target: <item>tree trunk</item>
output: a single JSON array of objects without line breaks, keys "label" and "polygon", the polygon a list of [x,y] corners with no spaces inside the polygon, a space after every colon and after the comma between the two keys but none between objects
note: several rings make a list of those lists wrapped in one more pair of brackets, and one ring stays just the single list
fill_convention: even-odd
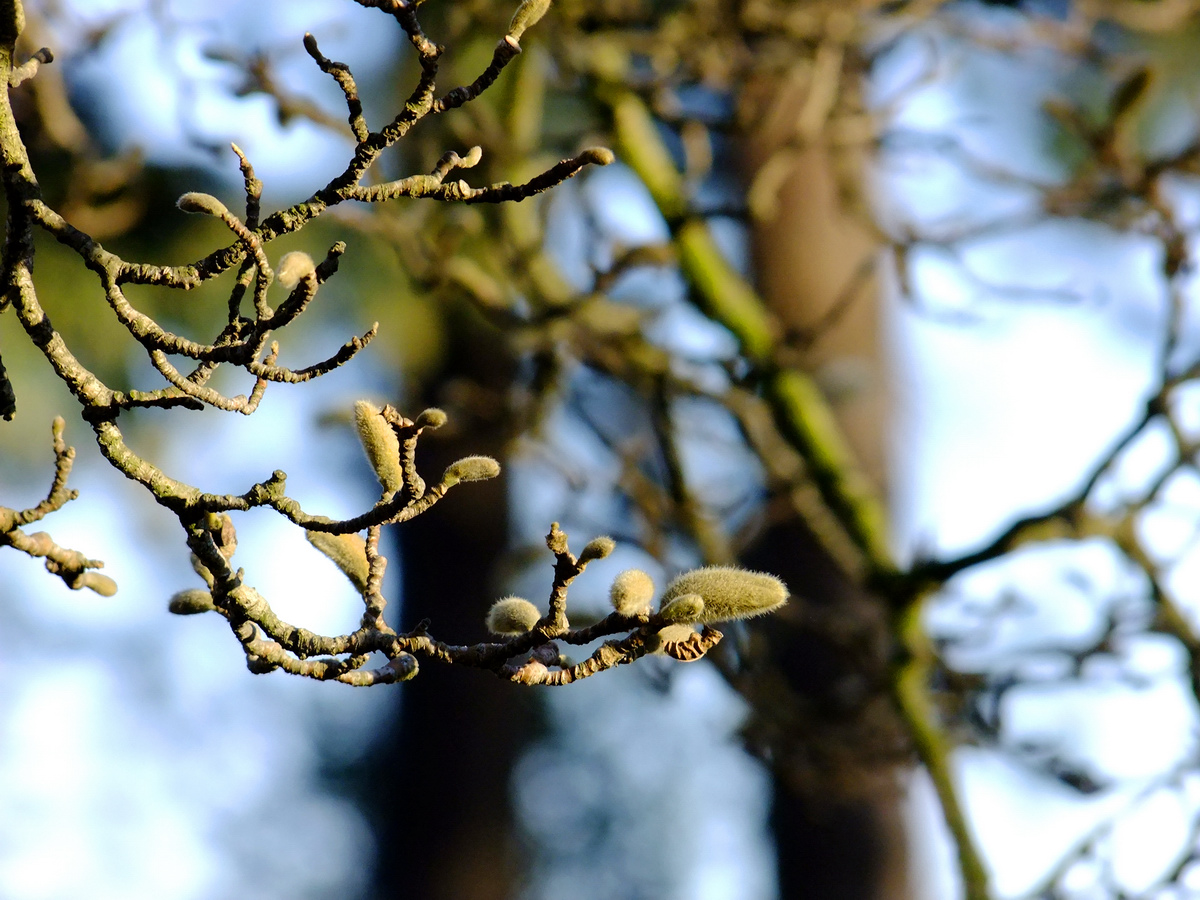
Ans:
[{"label": "tree trunk", "polygon": [[[507,900],[516,894],[518,854],[509,797],[511,771],[528,733],[534,696],[485,672],[426,663],[411,690],[404,687],[398,715],[372,767],[368,801],[376,807],[378,858],[375,897],[402,900]],[[484,616],[494,593],[493,573],[507,542],[508,517],[504,478],[456,489],[428,513],[400,528],[403,609],[398,628],[408,630],[427,617],[434,633],[465,641],[485,639]],[[421,442],[419,466],[434,478],[450,463],[467,455],[486,454],[501,458],[504,448],[503,403],[497,403],[491,421],[474,420],[466,410],[455,411],[451,420],[456,432],[445,438],[435,432]],[[503,394],[511,376],[511,361],[494,333],[480,334],[477,320],[457,329],[449,357],[456,371],[439,374],[434,384],[462,375]],[[396,815],[401,806],[416,812]]]},{"label": "tree trunk", "polygon": [[[901,900],[909,894],[900,774],[905,745],[888,696],[889,655],[888,618],[875,600],[831,562],[797,515],[770,528],[747,561],[780,574],[802,600],[785,615],[766,623],[773,677],[783,678],[802,717],[774,736],[775,797],[772,821],[779,853],[780,897],[815,900]],[[888,404],[874,263],[880,251],[867,218],[859,214],[865,153],[827,145],[815,98],[821,89],[822,54],[841,52],[822,47],[804,77],[774,79],[745,87],[740,152],[749,187],[753,274],[758,289],[789,335],[795,363],[817,376],[866,474],[881,488],[885,488]],[[852,75],[842,71],[838,88],[841,108],[854,103]],[[773,697],[758,697],[769,719]]]}]

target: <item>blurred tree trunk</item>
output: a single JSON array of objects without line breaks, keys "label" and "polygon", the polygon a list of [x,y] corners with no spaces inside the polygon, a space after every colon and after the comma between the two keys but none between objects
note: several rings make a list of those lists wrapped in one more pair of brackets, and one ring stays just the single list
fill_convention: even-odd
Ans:
[{"label": "blurred tree trunk", "polygon": [[[774,665],[811,716],[787,739],[794,752],[773,755],[774,789],[773,828],[779,855],[780,897],[817,900],[899,900],[910,895],[898,757],[903,755],[886,688],[890,655],[887,618],[875,600],[828,558],[794,509],[763,534],[752,553],[753,564],[780,574],[802,599],[789,614],[767,623]],[[845,50],[827,41],[808,65],[798,65],[791,75],[748,83],[743,90],[739,151],[751,209],[752,278],[765,301],[783,325],[795,358],[787,361],[817,376],[865,473],[883,494],[887,483],[888,396],[881,342],[879,288],[874,268],[880,251],[865,208],[866,148],[830,145],[827,117],[834,111],[859,115],[856,74],[837,71]],[[838,79],[836,100],[822,80]]]},{"label": "blurred tree trunk", "polygon": [[[397,716],[370,772],[369,799],[378,815],[376,897],[403,900],[507,900],[516,894],[518,856],[509,798],[511,771],[528,732],[533,696],[486,674],[425,665],[413,690],[404,690]],[[503,478],[475,485],[400,529],[403,608],[399,628],[410,629],[428,617],[440,632],[475,641],[484,637],[482,598],[494,595],[493,575],[508,538],[506,485]],[[455,431],[447,436],[436,434],[422,441],[420,465],[433,478],[455,459],[479,453],[502,458],[506,436],[503,398],[512,373],[502,337],[480,332],[478,321],[454,324],[447,368],[430,382],[443,385],[458,378],[488,386],[498,399],[494,405],[475,403],[471,411],[454,410]],[[419,809],[415,815],[389,816],[388,809]]]}]

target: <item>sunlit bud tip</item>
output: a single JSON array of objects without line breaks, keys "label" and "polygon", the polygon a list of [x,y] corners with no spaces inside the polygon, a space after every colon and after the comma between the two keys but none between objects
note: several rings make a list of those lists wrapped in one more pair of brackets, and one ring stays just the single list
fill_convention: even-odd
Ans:
[{"label": "sunlit bud tip", "polygon": [[176,593],[169,599],[168,610],[172,613],[178,615],[192,615],[211,611],[215,609],[212,599],[212,595],[207,591],[199,589],[188,589]]},{"label": "sunlit bud tip", "polygon": [[404,477],[399,458],[399,441],[392,427],[373,404],[363,399],[354,404],[355,423],[364,451],[384,490],[388,492],[395,492],[403,485]]},{"label": "sunlit bud tip", "polygon": [[647,573],[638,569],[630,569],[620,573],[613,581],[610,591],[610,597],[613,608],[617,613],[628,616],[635,616],[648,613],[654,592],[654,582]]},{"label": "sunlit bud tip", "polygon": [[446,413],[442,410],[438,408],[430,408],[421,412],[417,417],[414,424],[419,428],[427,428],[434,429],[442,427],[446,422],[448,418]]},{"label": "sunlit bud tip", "polygon": [[682,594],[667,601],[665,597],[660,612],[665,620],[675,623],[693,623],[701,620],[705,612],[705,600],[700,594]]},{"label": "sunlit bud tip", "polygon": [[500,465],[495,459],[485,456],[471,456],[459,460],[448,466],[443,475],[442,480],[444,484],[451,485],[461,482],[468,482],[486,480],[497,477],[500,472]]},{"label": "sunlit bud tip", "polygon": [[300,251],[293,251],[284,255],[280,260],[277,272],[277,277],[280,284],[290,291],[303,279],[315,272],[315,264],[313,258],[307,253]]},{"label": "sunlit bud tip", "polygon": [[595,560],[602,559],[611,554],[616,545],[614,540],[606,535],[595,538],[586,545],[578,557],[579,564],[583,565]]},{"label": "sunlit bud tip", "polygon": [[519,597],[509,596],[496,601],[489,610],[485,621],[487,629],[494,634],[509,635],[524,634],[531,630],[542,617],[534,603]]},{"label": "sunlit bud tip", "polygon": [[694,570],[680,575],[669,584],[661,600],[664,608],[675,598],[696,594],[703,598],[702,615],[693,621],[712,623],[761,615],[771,612],[786,603],[789,595],[786,585],[775,576],[733,567],[714,566]]},{"label": "sunlit bud tip", "polygon": [[612,150],[604,147],[598,147],[585,150],[580,154],[580,159],[585,162],[593,165],[606,166],[615,161],[615,155]]},{"label": "sunlit bud tip", "polygon": [[227,208],[216,198],[210,194],[199,192],[189,192],[182,195],[177,201],[178,208],[186,213],[204,214],[219,216],[227,214]]}]

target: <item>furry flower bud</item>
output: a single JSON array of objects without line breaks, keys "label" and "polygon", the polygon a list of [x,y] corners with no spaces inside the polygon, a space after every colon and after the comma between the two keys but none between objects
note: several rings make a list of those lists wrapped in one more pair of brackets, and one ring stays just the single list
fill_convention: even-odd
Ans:
[{"label": "furry flower bud", "polygon": [[168,605],[169,612],[178,615],[192,615],[215,610],[211,593],[200,589],[187,589],[176,593],[170,599]]},{"label": "furry flower bud", "polygon": [[398,438],[391,426],[375,406],[367,401],[361,400],[354,405],[356,427],[365,453],[383,488],[389,494],[396,492],[403,485],[404,477],[399,458],[400,450]]},{"label": "furry flower bud", "polygon": [[539,21],[545,14],[551,6],[551,0],[523,0],[512,17],[508,30],[508,36],[518,41],[525,31]]},{"label": "furry flower bud", "polygon": [[654,593],[654,582],[646,572],[638,569],[630,569],[622,572],[614,579],[610,589],[610,597],[613,608],[617,613],[627,616],[635,616],[648,614]]},{"label": "furry flower bud", "polygon": [[334,534],[326,532],[306,531],[306,537],[309,542],[337,565],[360,593],[365,592],[369,575],[369,564],[366,556],[365,541],[359,534]]},{"label": "furry flower bud", "polygon": [[115,595],[118,590],[118,585],[111,577],[96,572],[88,571],[81,574],[77,580],[70,585],[72,589],[88,588],[100,596],[110,597]]},{"label": "furry flower bud", "polygon": [[789,593],[785,584],[775,576],[733,567],[712,566],[684,573],[671,582],[662,596],[661,602],[664,613],[673,601],[697,594],[704,600],[700,615],[691,621],[709,623],[756,616],[771,612],[786,603]]},{"label": "furry flower bud", "polygon": [[669,622],[682,624],[698,622],[703,619],[705,612],[705,602],[701,595],[692,593],[675,596],[668,600],[665,596],[662,602],[660,612],[663,618]]},{"label": "furry flower bud", "polygon": [[615,161],[615,155],[612,150],[604,147],[587,148],[580,154],[579,158],[583,161],[590,164],[602,166],[606,166]]},{"label": "furry flower bud", "polygon": [[588,543],[581,552],[577,560],[580,565],[585,565],[590,562],[607,557],[615,549],[616,543],[611,537],[601,536],[595,538]]},{"label": "furry flower bud", "polygon": [[177,207],[186,213],[201,214],[206,214],[219,217],[228,214],[227,208],[215,197],[209,194],[200,192],[189,192],[182,195],[177,201]]},{"label": "furry flower bud", "polygon": [[448,486],[463,482],[469,482],[485,480],[497,477],[500,472],[500,465],[495,459],[485,456],[471,456],[460,459],[448,466],[442,477],[442,482]]},{"label": "furry flower bud", "polygon": [[280,284],[288,290],[293,289],[303,279],[315,272],[315,264],[313,258],[307,253],[300,251],[293,251],[284,255],[279,262],[277,272],[277,278]]},{"label": "furry flower bud", "polygon": [[428,408],[421,412],[414,421],[415,426],[419,428],[425,428],[436,429],[442,427],[446,422],[448,418],[446,413],[442,410],[438,408]]},{"label": "furry flower bud", "polygon": [[534,604],[520,597],[510,596],[496,601],[489,610],[485,622],[489,631],[495,634],[510,635],[524,634],[531,630],[541,618],[540,612]]}]

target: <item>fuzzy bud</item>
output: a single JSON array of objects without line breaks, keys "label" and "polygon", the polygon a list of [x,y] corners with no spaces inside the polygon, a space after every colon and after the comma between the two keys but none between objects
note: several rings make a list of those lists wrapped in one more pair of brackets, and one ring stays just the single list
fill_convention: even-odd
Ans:
[{"label": "fuzzy bud", "polygon": [[654,582],[646,572],[638,569],[632,569],[621,572],[614,580],[610,590],[611,604],[617,613],[627,616],[636,616],[648,614],[654,593]]},{"label": "fuzzy bud", "polygon": [[551,0],[523,0],[512,17],[508,30],[508,36],[518,41],[525,31],[539,21],[551,7]]},{"label": "fuzzy bud", "polygon": [[118,584],[111,577],[95,572],[87,571],[78,579],[78,583],[70,585],[75,589],[88,588],[100,596],[109,597],[114,596],[118,590]]},{"label": "fuzzy bud", "polygon": [[220,217],[228,214],[227,208],[216,198],[210,194],[199,192],[189,192],[182,195],[177,201],[177,207],[186,213],[205,214]]},{"label": "fuzzy bud", "polygon": [[366,556],[365,541],[359,534],[334,534],[326,532],[306,531],[307,540],[337,565],[360,593],[365,592],[369,575],[369,564]]},{"label": "fuzzy bud", "polygon": [[604,147],[587,148],[579,155],[579,159],[589,164],[603,166],[609,165],[615,161],[615,155],[612,150]]},{"label": "fuzzy bud", "polygon": [[418,428],[425,428],[436,429],[442,427],[446,422],[448,418],[446,413],[442,410],[438,408],[428,408],[421,412],[414,421],[414,425]]},{"label": "fuzzy bud", "polygon": [[537,624],[541,617],[539,610],[533,603],[520,597],[510,596],[496,601],[487,612],[486,627],[491,633],[505,635],[515,635],[527,633]]},{"label": "fuzzy bud", "polygon": [[211,593],[201,589],[188,589],[176,593],[170,599],[168,605],[169,612],[178,615],[193,615],[215,610]]},{"label": "fuzzy bud", "polygon": [[442,483],[449,486],[462,482],[469,482],[485,480],[497,477],[500,472],[500,465],[495,459],[485,456],[471,456],[460,459],[446,468],[442,477]]},{"label": "fuzzy bud", "polygon": [[391,426],[377,409],[368,401],[357,401],[354,406],[356,427],[365,453],[385,492],[389,494],[395,493],[405,482],[399,458],[400,450],[398,438]]},{"label": "fuzzy bud", "polygon": [[603,559],[610,555],[615,548],[615,542],[611,537],[601,536],[593,539],[584,547],[577,559],[578,564],[582,566],[596,560]]},{"label": "fuzzy bud", "polygon": [[773,611],[786,603],[789,593],[785,584],[775,576],[733,567],[714,566],[694,570],[680,575],[668,586],[661,599],[664,614],[669,603],[687,596],[698,595],[704,600],[700,616],[691,621],[712,623],[761,615]]},{"label": "fuzzy bud", "polygon": [[660,612],[665,620],[674,623],[692,623],[701,621],[705,613],[705,601],[701,595],[693,593],[687,593],[668,599],[664,596]]},{"label": "fuzzy bud", "polygon": [[300,251],[293,251],[284,255],[279,262],[276,275],[279,282],[283,287],[290,291],[302,280],[315,272],[315,264],[313,258],[307,253]]}]

